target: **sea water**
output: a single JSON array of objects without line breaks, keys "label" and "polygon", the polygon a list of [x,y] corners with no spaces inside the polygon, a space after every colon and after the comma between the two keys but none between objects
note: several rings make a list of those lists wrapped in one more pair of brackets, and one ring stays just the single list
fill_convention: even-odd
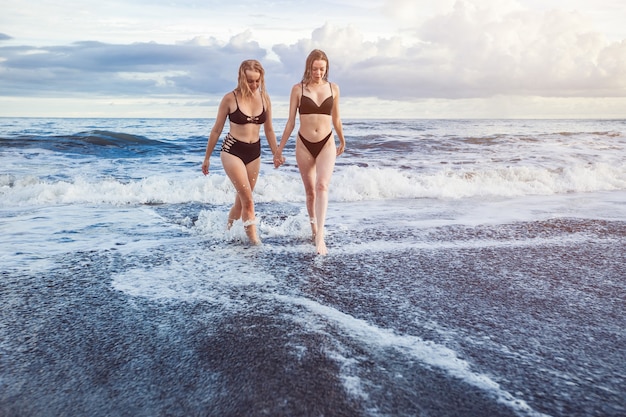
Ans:
[{"label": "sea water", "polygon": [[[235,191],[222,169],[217,145],[207,177],[200,170],[212,119],[59,119],[1,118],[0,123],[0,382],[0,415],[299,415],[436,416],[485,415],[617,416],[626,414],[626,261],[626,120],[344,120],[347,149],[337,160],[330,188],[326,233],[329,256],[315,254],[292,137],[284,153],[288,163],[275,170],[264,135],[261,172],[254,194],[261,247],[248,246],[241,222],[226,230],[227,216]],[[277,119],[274,128],[281,133],[285,120]]]}]

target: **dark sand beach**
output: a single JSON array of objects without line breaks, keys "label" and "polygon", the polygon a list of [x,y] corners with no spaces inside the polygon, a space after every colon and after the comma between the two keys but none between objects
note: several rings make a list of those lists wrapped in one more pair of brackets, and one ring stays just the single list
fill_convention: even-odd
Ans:
[{"label": "dark sand beach", "polygon": [[[116,289],[111,277],[145,264],[157,273],[178,261],[186,247],[169,244],[138,257],[114,250],[77,252],[56,258],[57,266],[44,273],[2,272],[0,328],[2,335],[0,415],[5,416],[370,416],[525,416],[618,416],[626,414],[626,375],[624,279],[626,224],[622,222],[558,219],[551,221],[475,227],[445,227],[419,231],[376,228],[332,235],[332,247],[346,246],[345,252],[321,258],[297,248],[309,243],[270,240],[261,249],[209,241],[199,243],[208,256],[230,252],[244,263],[239,281],[210,273],[193,287],[176,267],[172,269],[181,276],[158,276],[152,284],[134,283],[144,296],[133,296]],[[388,250],[358,250],[367,240],[393,241]],[[124,273],[126,283],[132,287],[131,273]],[[181,294],[172,298],[166,290]]]}]

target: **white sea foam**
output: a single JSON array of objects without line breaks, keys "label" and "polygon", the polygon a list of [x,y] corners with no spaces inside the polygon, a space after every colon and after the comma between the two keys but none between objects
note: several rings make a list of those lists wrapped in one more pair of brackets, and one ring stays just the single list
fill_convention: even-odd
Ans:
[{"label": "white sea foam", "polygon": [[[340,326],[345,333],[356,339],[363,345],[369,345],[376,349],[392,349],[401,353],[408,358],[413,358],[427,365],[439,368],[467,383],[490,393],[500,402],[525,415],[534,416],[547,416],[534,410],[524,401],[516,397],[505,390],[488,375],[473,370],[471,364],[459,358],[455,351],[444,346],[421,338],[416,336],[399,334],[392,330],[380,328],[365,321],[343,313],[336,309],[306,298],[289,298],[277,296],[286,303],[293,303],[305,307],[313,313],[334,324]],[[360,396],[366,396],[355,377],[344,376],[344,382],[346,390]],[[354,358],[344,359],[347,366]]]},{"label": "white sea foam", "polygon": [[[232,295],[231,288],[254,289],[257,297],[262,297],[282,303],[306,308],[314,315],[285,317],[304,324],[309,331],[328,333],[327,326],[340,326],[342,333],[375,350],[390,349],[400,353],[408,360],[416,360],[426,365],[441,369],[452,376],[489,393],[500,402],[525,415],[542,416],[525,402],[506,391],[490,376],[475,370],[469,362],[459,358],[455,351],[443,345],[413,335],[399,334],[393,330],[381,328],[308,298],[280,294],[277,279],[270,274],[254,269],[253,263],[246,261],[247,252],[229,249],[217,249],[204,253],[197,252],[193,260],[182,263],[174,259],[159,265],[143,266],[129,269],[114,276],[112,282],[114,288],[129,295],[161,300],[173,299],[182,300],[203,299],[220,305],[220,311],[246,309],[247,305]],[[357,374],[359,358],[344,356],[340,345],[326,353],[341,364],[341,376],[346,392],[358,398],[367,399],[368,393]],[[219,258],[220,262],[210,262],[210,267],[202,260],[206,257]]]},{"label": "white sea foam", "polygon": [[[239,304],[237,300],[227,296],[226,288],[261,286],[273,282],[273,277],[255,269],[250,263],[238,257],[232,257],[232,250],[227,253],[212,249],[192,262],[182,263],[176,260],[169,260],[166,265],[151,265],[147,267],[140,267],[130,268],[113,277],[112,287],[131,296],[138,296],[158,300],[174,299],[179,300],[194,300],[201,299],[219,303],[223,306]],[[214,259],[220,257],[220,262],[213,262],[202,258]],[[210,268],[202,265],[210,264]]]},{"label": "white sea foam", "polygon": [[162,218],[148,207],[127,207],[123,208],[102,206],[80,205],[60,205],[44,207],[38,206],[25,208],[19,211],[0,209],[0,263],[7,269],[43,270],[54,266],[56,256],[81,251],[92,251],[105,250],[114,248],[119,251],[147,250],[153,247],[161,245],[164,234],[170,236],[172,230],[180,230],[179,226],[163,222]]},{"label": "white sea foam", "polygon": [[[618,167],[599,164],[594,166],[572,167],[562,171],[542,168],[522,167],[473,171],[459,171],[445,170],[435,173],[418,173],[390,168],[366,168],[350,166],[336,172],[332,180],[330,191],[330,201],[370,201],[392,199],[422,198],[455,199],[478,197],[512,197],[621,190],[626,190],[626,165]],[[4,174],[0,179],[1,207],[87,203],[122,205],[165,203],[173,204],[191,202],[218,204],[228,204],[234,200],[234,187],[223,173],[212,174],[206,178],[198,174],[179,174],[155,175],[138,179],[92,178],[81,175],[71,178],[55,180],[38,178],[33,175],[18,176]],[[304,194],[299,175],[288,172],[273,172],[266,174],[262,173],[255,190],[255,199],[259,202],[300,202],[304,200]]]}]

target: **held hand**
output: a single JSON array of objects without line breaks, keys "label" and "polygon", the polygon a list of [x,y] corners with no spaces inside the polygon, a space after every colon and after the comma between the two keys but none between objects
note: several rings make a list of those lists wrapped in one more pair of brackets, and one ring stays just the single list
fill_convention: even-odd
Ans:
[{"label": "held hand", "polygon": [[275,155],[273,159],[274,167],[277,168],[284,164],[285,162],[285,157],[281,154],[277,154],[279,155]]},{"label": "held hand", "polygon": [[202,167],[202,171],[204,175],[208,175],[209,171],[209,160],[207,159],[206,158],[203,162]]}]

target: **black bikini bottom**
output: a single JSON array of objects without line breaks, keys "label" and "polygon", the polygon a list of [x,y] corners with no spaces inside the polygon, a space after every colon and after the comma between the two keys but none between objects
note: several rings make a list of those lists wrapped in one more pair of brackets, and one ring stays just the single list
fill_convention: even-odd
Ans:
[{"label": "black bikini bottom", "polygon": [[242,142],[233,137],[229,132],[222,143],[221,151],[239,157],[243,162],[246,165],[260,157],[261,151],[260,139],[253,143]]},{"label": "black bikini bottom", "polygon": [[302,142],[309,151],[315,160],[331,136],[332,134],[332,130],[325,138],[318,142],[311,142],[307,140],[298,132],[299,137]]}]

